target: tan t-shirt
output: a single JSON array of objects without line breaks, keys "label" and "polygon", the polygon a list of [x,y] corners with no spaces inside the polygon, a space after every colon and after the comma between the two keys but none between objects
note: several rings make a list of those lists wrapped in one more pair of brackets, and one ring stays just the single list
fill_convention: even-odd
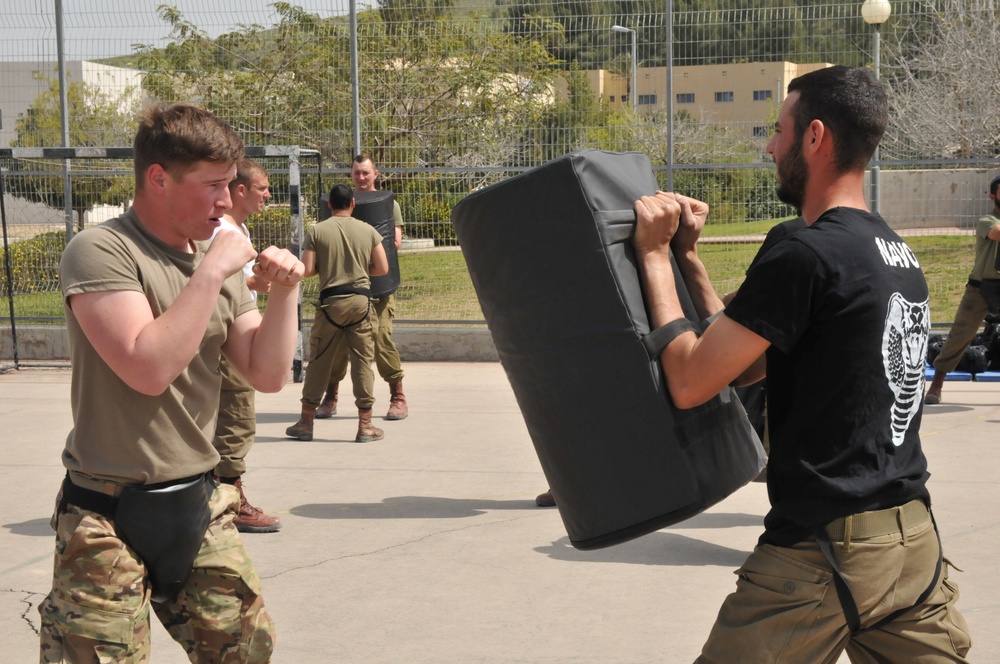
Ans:
[{"label": "tan t-shirt", "polygon": [[988,234],[1000,223],[1000,218],[993,215],[986,215],[978,220],[976,226],[975,257],[973,269],[970,275],[970,279],[977,280],[985,280],[1000,279],[1000,274],[995,267],[999,243],[988,238]]},{"label": "tan t-shirt", "polygon": [[240,271],[226,280],[197,356],[163,394],[149,397],[132,389],[102,360],[80,328],[69,304],[70,296],[89,292],[131,290],[145,293],[155,317],[167,310],[182,292],[210,243],[197,243],[198,251],[192,255],[172,248],[147,232],[131,209],[122,216],[79,233],[67,246],[60,263],[60,280],[64,300],[73,371],[71,399],[74,422],[62,456],[65,467],[76,476],[124,484],[147,484],[168,481],[207,472],[220,460],[212,444],[219,404],[221,347],[236,317],[256,307]]},{"label": "tan t-shirt", "polygon": [[320,290],[334,286],[348,285],[363,288],[370,288],[369,265],[373,249],[382,242],[382,237],[373,226],[352,217],[333,216],[309,228],[301,249],[316,252],[316,268],[320,283]]}]

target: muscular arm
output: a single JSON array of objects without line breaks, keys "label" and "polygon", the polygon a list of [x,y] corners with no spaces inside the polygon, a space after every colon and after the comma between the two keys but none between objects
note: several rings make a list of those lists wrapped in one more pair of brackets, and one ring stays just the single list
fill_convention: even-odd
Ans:
[{"label": "muscular arm", "polygon": [[[699,339],[692,331],[679,335],[661,354],[661,361],[672,398],[679,408],[689,408],[706,402],[738,378],[750,380],[747,370],[759,360],[770,343],[722,314]],[[677,294],[674,276],[670,261],[669,243],[676,232],[682,208],[673,195],[658,192],[656,196],[646,196],[635,203],[637,225],[634,242],[653,327],[658,327],[684,316]]]},{"label": "muscular arm", "polygon": [[242,236],[227,233],[221,242],[215,242],[173,304],[156,318],[145,295],[137,291],[111,291],[84,293],[71,296],[69,304],[84,334],[104,361],[131,388],[141,393],[154,396],[160,394],[184,371],[198,351],[211,317],[217,306],[217,300],[224,281],[255,255],[253,248]]},{"label": "muscular arm", "polygon": [[286,250],[271,246],[262,252],[255,268],[256,274],[272,283],[263,317],[255,309],[240,315],[230,327],[227,340],[223,347],[223,352],[240,374],[258,390],[264,392],[278,392],[287,381],[298,338],[298,290],[305,269],[302,263]]}]

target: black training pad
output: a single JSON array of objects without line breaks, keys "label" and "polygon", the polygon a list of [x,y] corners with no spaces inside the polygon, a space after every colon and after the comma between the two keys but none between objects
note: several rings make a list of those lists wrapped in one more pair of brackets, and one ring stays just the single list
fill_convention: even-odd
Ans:
[{"label": "black training pad", "polygon": [[[766,458],[738,400],[729,388],[705,405],[689,410],[677,410],[670,400],[658,360],[650,360],[640,339],[650,330],[631,242],[634,223],[633,201],[658,189],[648,157],[641,154],[587,150],[563,156],[543,166],[469,195],[454,208],[452,219],[481,307],[572,544],[581,550],[616,544],[691,517],[723,499],[758,475]],[[681,299],[689,319],[697,318],[675,265]]]},{"label": "black training pad", "polygon": [[390,271],[385,275],[370,278],[372,297],[383,297],[396,292],[400,283],[400,276],[397,249],[395,243],[395,223],[393,215],[394,194],[390,191],[383,190],[379,191],[355,191],[355,205],[352,216],[373,226],[383,237],[382,245],[385,249]]}]

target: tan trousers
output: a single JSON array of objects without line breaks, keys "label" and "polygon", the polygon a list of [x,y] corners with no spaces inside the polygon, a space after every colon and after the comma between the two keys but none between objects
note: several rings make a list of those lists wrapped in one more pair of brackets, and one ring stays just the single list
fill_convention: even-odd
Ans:
[{"label": "tan trousers", "polygon": [[982,327],[984,321],[989,312],[989,306],[978,288],[967,285],[955,315],[955,319],[940,352],[933,362],[934,370],[946,373],[954,371],[961,360],[964,353]]},{"label": "tan trousers", "polygon": [[255,399],[255,389],[223,358],[220,368],[223,378],[223,385],[220,395],[219,412],[213,445],[220,454],[220,460],[215,470],[215,476],[226,478],[241,477],[246,471],[245,458],[253,444],[256,432]]},{"label": "tan trousers", "polygon": [[[374,354],[375,365],[379,374],[385,381],[390,383],[402,380],[404,376],[398,349],[392,336],[393,328],[392,322],[395,315],[395,295],[391,294],[384,297],[372,300],[372,305],[377,317],[377,333],[375,341]],[[335,354],[330,380],[331,383],[342,381],[346,376],[349,356],[345,349]]]},{"label": "tan trousers", "polygon": [[[834,554],[856,602],[862,625],[857,635],[850,634],[829,563],[813,538],[789,548],[759,544],[738,572],[737,590],[725,600],[698,664],[740,664],[759,663],[808,664],[835,663],[845,649],[854,664],[875,664],[921,662],[963,662],[972,644],[967,625],[954,606],[959,596],[957,585],[948,578],[948,561],[943,562],[940,578],[926,602],[912,606],[931,583],[938,559],[939,545],[932,521],[928,520],[893,534],[833,543]],[[901,608],[908,609],[893,621],[866,631],[881,619]]]},{"label": "tan trousers", "polygon": [[357,295],[328,297],[324,302],[325,313],[335,322],[344,326],[358,322],[343,329],[331,324],[321,310],[317,310],[310,336],[310,352],[303,387],[302,404],[317,407],[321,402],[330,380],[335,358],[340,354],[350,358],[351,373],[356,407],[361,410],[370,410],[374,403],[374,374],[371,365],[374,358],[377,321],[373,307],[369,307],[367,296]]}]

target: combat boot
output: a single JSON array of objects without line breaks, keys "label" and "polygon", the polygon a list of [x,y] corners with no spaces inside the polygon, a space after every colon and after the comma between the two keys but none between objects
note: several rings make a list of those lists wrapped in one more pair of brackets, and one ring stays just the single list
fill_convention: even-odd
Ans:
[{"label": "combat boot", "polygon": [[339,382],[331,382],[322,401],[315,414],[315,419],[327,419],[337,414],[337,410],[339,387]]},{"label": "combat boot", "polygon": [[356,442],[368,442],[380,440],[384,437],[384,431],[372,425],[372,409],[362,410],[359,409],[359,426],[356,438]]},{"label": "combat boot", "polygon": [[274,532],[280,529],[281,523],[278,517],[265,514],[262,510],[250,504],[245,495],[241,477],[232,484],[240,491],[240,503],[239,512],[234,521],[238,531],[246,533],[261,533]]},{"label": "combat boot", "polygon": [[314,418],[317,410],[317,406],[311,406],[303,405],[299,421],[286,429],[286,435],[291,438],[303,441],[311,441],[313,437]]},{"label": "combat boot", "polygon": [[385,417],[388,420],[398,420],[405,419],[408,415],[408,409],[405,395],[403,391],[402,379],[389,383],[390,391],[390,404],[389,409]]}]

